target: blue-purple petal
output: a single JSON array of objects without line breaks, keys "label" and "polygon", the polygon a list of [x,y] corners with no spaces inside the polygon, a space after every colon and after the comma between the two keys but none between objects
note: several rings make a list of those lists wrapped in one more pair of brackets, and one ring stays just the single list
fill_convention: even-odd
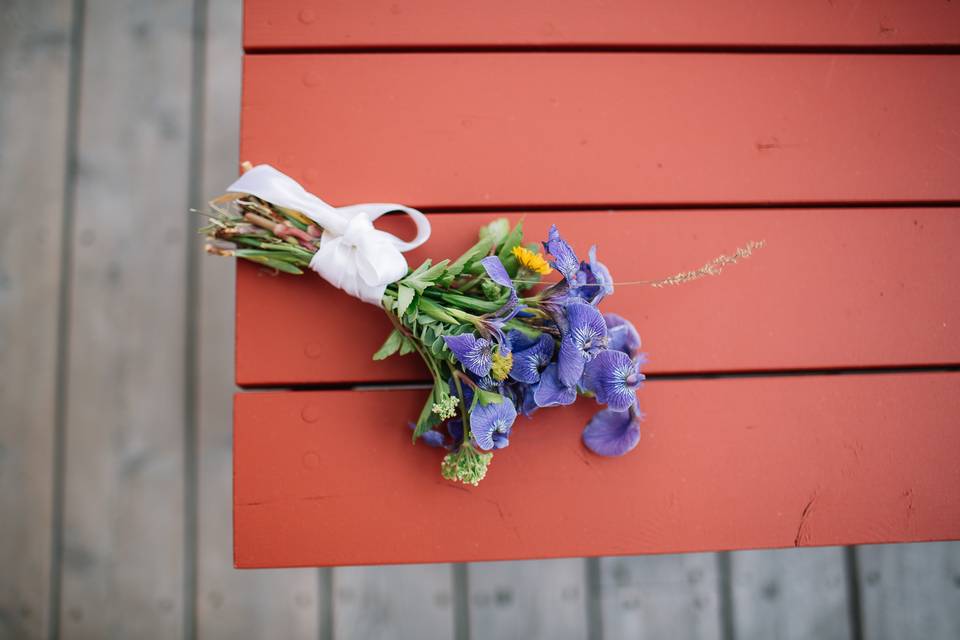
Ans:
[{"label": "blue-purple petal", "polygon": [[510,288],[514,287],[513,283],[509,275],[498,256],[488,256],[480,261],[490,279],[502,286]]},{"label": "blue-purple petal", "polygon": [[600,411],[592,418],[583,431],[582,438],[586,447],[598,455],[607,456],[621,456],[633,449],[639,441],[640,437],[639,421],[642,417],[638,409],[632,409],[625,411],[615,411],[609,408]]},{"label": "blue-purple petal", "polygon": [[[487,404],[478,404],[470,414],[470,424],[473,437],[479,447],[484,450],[488,450],[505,447],[508,443],[507,437],[509,434],[516,417],[516,409],[512,402],[504,398],[499,402],[491,402]],[[495,437],[498,433],[500,437]]]},{"label": "blue-purple petal", "polygon": [[606,296],[613,293],[613,280],[607,267],[596,258],[596,247],[594,244],[589,251],[589,262],[581,262],[576,279],[577,283],[576,292],[579,296],[585,299],[591,304],[595,306]]},{"label": "blue-purple petal", "polygon": [[460,443],[463,438],[463,424],[461,419],[457,418],[447,421],[447,430],[454,443]]},{"label": "blue-purple petal", "polygon": [[557,371],[558,379],[562,381],[565,386],[571,387],[577,384],[583,374],[585,363],[585,358],[583,353],[574,343],[569,334],[561,340],[557,363]]},{"label": "blue-purple petal", "polygon": [[530,337],[525,333],[515,329],[513,329],[508,332],[507,337],[511,347],[511,351],[515,353],[521,351],[525,350],[535,345],[539,338]]},{"label": "blue-purple petal", "polygon": [[608,343],[608,349],[622,351],[632,358],[636,356],[641,346],[641,339],[633,324],[628,320],[617,314],[613,313],[607,313],[603,316],[607,327]]},{"label": "blue-purple petal", "polygon": [[598,353],[605,349],[607,341],[606,328],[602,315],[591,305],[580,302],[571,302],[566,307],[567,326],[561,342],[558,358],[560,380],[568,386],[575,385],[581,377],[585,363],[589,361]]},{"label": "blue-purple petal", "polygon": [[542,371],[551,361],[554,350],[554,340],[546,334],[541,334],[538,340],[532,345],[521,351],[515,351],[513,355],[513,366],[510,372],[510,377],[517,381],[529,384],[534,384],[538,382]]},{"label": "blue-purple petal", "polygon": [[639,362],[619,351],[608,350],[602,352],[586,365],[583,382],[584,386],[595,393],[598,402],[607,404],[613,411],[625,411],[636,402],[636,390],[641,386],[644,376],[639,371]]},{"label": "blue-purple petal", "polygon": [[481,377],[489,375],[492,365],[492,344],[484,338],[478,338],[472,334],[464,334],[457,336],[444,336],[444,340],[457,360],[463,365],[465,369]]},{"label": "blue-purple petal", "polygon": [[420,438],[424,443],[432,447],[444,447],[446,443],[444,435],[438,431],[434,430],[429,430],[421,434]]},{"label": "blue-purple petal", "polygon": [[531,385],[523,384],[522,387],[522,396],[521,401],[519,404],[521,413],[528,418],[539,409],[535,399],[535,393],[539,385]]},{"label": "blue-purple petal", "polygon": [[606,326],[603,317],[597,309],[591,305],[580,302],[570,302],[566,308],[566,315],[568,323],[566,334],[572,338],[575,345],[583,352],[587,359],[606,348],[607,342],[607,335]]},{"label": "blue-purple petal", "polygon": [[561,238],[556,225],[552,225],[549,231],[548,240],[543,243],[544,248],[554,259],[551,263],[554,268],[563,275],[567,281],[571,281],[575,279],[579,266],[579,261],[576,255],[568,243]]},{"label": "blue-purple petal", "polygon": [[576,399],[577,393],[576,388],[562,383],[558,375],[558,364],[550,364],[543,372],[539,383],[534,393],[534,400],[537,406],[541,407],[560,406],[572,404]]},{"label": "blue-purple petal", "polygon": [[522,310],[515,287],[503,264],[497,256],[489,256],[480,261],[490,279],[496,283],[509,289],[509,297],[497,311],[484,316],[487,331],[493,333],[502,353],[509,353],[511,348],[502,331],[503,325],[514,317]]}]

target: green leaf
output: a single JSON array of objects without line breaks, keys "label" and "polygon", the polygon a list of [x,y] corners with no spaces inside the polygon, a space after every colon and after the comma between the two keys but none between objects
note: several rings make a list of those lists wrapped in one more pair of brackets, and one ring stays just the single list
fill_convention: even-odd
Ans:
[{"label": "green leaf", "polygon": [[505,263],[507,259],[513,257],[512,254],[513,249],[521,244],[523,236],[522,222],[518,222],[504,240],[502,245],[498,253],[500,260]]},{"label": "green leaf", "polygon": [[399,355],[401,356],[406,355],[415,351],[416,349],[415,343],[408,337],[403,337],[401,343],[399,350]]},{"label": "green leaf", "polygon": [[432,262],[432,260],[428,258],[412,272],[407,275],[405,279],[415,278],[429,269]]},{"label": "green leaf", "polygon": [[373,360],[383,360],[397,352],[403,342],[404,338],[400,332],[394,329],[388,336],[383,344],[373,356]]},{"label": "green leaf", "polygon": [[430,351],[434,356],[439,357],[443,356],[444,352],[448,348],[444,339],[444,336],[438,336],[433,342],[430,347]]},{"label": "green leaf", "polygon": [[481,405],[498,404],[504,401],[504,397],[502,395],[492,392],[479,389],[476,392],[476,398]]},{"label": "green leaf", "polygon": [[503,241],[507,236],[510,230],[509,223],[506,218],[499,218],[480,229],[479,236],[480,240],[490,239],[493,246]]},{"label": "green leaf", "polygon": [[422,293],[428,288],[433,285],[434,281],[444,275],[449,261],[445,260],[429,268],[429,259],[415,271],[400,281],[401,284],[416,290],[417,292]]},{"label": "green leaf", "polygon": [[435,330],[431,327],[427,326],[422,328],[420,335],[421,341],[424,344],[431,344],[434,340],[436,336]]},{"label": "green leaf", "polygon": [[235,256],[241,258],[272,268],[285,273],[299,275],[304,272],[288,262],[278,259],[273,252],[250,250],[235,250]]},{"label": "green leaf", "polygon": [[422,409],[415,428],[412,438],[414,442],[424,433],[441,422],[440,418],[432,411],[433,406],[439,399],[438,387],[436,384],[431,390]]},{"label": "green leaf", "polygon": [[424,297],[419,300],[418,306],[420,310],[424,315],[449,324],[460,324],[457,320],[444,310],[445,309],[428,298]]},{"label": "green leaf", "polygon": [[486,256],[494,245],[492,238],[482,238],[463,254],[452,264],[447,267],[447,273],[456,276],[463,272],[469,264]]},{"label": "green leaf", "polygon": [[444,292],[441,296],[443,300],[459,308],[486,313],[497,311],[502,305],[494,301],[489,301],[460,294],[448,293]]},{"label": "green leaf", "polygon": [[450,262],[448,258],[431,267],[418,276],[420,280],[433,282],[444,274],[447,266]]},{"label": "green leaf", "polygon": [[396,305],[396,313],[398,317],[402,317],[413,300],[415,292],[412,288],[400,284],[398,287],[398,293]]}]

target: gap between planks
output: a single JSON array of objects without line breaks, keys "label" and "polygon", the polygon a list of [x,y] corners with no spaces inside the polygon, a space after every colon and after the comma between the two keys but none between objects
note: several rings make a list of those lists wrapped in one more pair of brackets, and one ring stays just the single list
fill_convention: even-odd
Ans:
[{"label": "gap between planks", "polygon": [[[927,373],[944,373],[960,371],[960,364],[954,365],[920,365],[905,367],[878,367],[819,369],[792,369],[744,371],[736,372],[689,372],[650,374],[646,376],[645,381],[694,380],[785,377],[868,375]],[[280,384],[261,384],[238,387],[238,393],[274,392],[279,391],[336,391],[351,390],[360,391],[416,389],[428,389],[433,385],[427,379],[417,381],[388,381],[377,383],[354,384],[349,382],[339,383],[296,384],[292,385]]]},{"label": "gap between planks", "polygon": [[456,46],[440,45],[420,45],[416,46],[394,45],[347,47],[317,46],[265,47],[245,47],[244,52],[248,55],[358,54],[376,54],[380,55],[403,54],[500,53],[622,53],[711,54],[766,55],[812,54],[823,55],[953,55],[960,54],[960,45],[889,45],[885,46],[853,45],[625,45],[550,44],[546,45],[460,45]]}]

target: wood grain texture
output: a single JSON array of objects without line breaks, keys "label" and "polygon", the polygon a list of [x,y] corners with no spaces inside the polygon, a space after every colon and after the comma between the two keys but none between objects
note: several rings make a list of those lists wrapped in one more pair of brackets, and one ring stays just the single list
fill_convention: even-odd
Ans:
[{"label": "wood grain texture", "polygon": [[249,48],[329,48],[504,46],[751,46],[879,46],[945,44],[960,44],[960,12],[954,4],[927,0],[834,0],[830,2],[805,2],[750,0],[711,2],[707,0],[524,1],[489,0],[481,4],[427,0],[253,0],[246,3],[245,47]]},{"label": "wood grain texture", "polygon": [[[602,310],[619,313],[635,322],[651,358],[646,371],[657,373],[957,364],[960,360],[960,290],[942,274],[960,272],[960,257],[953,245],[960,232],[960,212],[956,209],[874,210],[623,211],[619,212],[531,213],[524,219],[527,240],[545,239],[549,225],[555,222],[583,257],[592,243],[617,281],[658,278],[696,267],[751,240],[766,240],[768,246],[718,277],[670,288],[623,286],[603,302]],[[429,379],[415,355],[373,363],[370,359],[389,331],[382,309],[353,300],[314,275],[278,276],[246,263],[238,271],[237,326],[237,380],[244,385]],[[477,229],[495,214],[431,214],[434,234],[426,248],[407,255],[412,266],[426,258],[455,258],[475,241]],[[349,339],[341,332],[321,328],[350,326]],[[409,236],[409,230],[393,226],[400,235]]]},{"label": "wood grain texture", "polygon": [[[321,584],[315,571],[241,572],[232,567],[232,398],[234,266],[229,261],[200,258],[199,267],[197,322],[198,340],[197,391],[198,467],[197,636],[204,639],[253,637],[318,638],[319,634],[318,604],[330,594],[320,592]],[[237,176],[238,161],[241,65],[241,16],[235,0],[212,0],[207,4],[205,110],[203,125],[202,194],[212,195]],[[190,203],[201,210],[206,201]]]},{"label": "wood grain texture", "polygon": [[373,55],[256,55],[246,56],[241,157],[254,163],[272,163],[330,203],[393,202],[436,208],[542,207],[728,203],[940,201],[960,199],[960,139],[955,118],[960,106],[960,55],[732,55],[603,53],[446,53]]},{"label": "wood grain texture", "polygon": [[638,557],[605,558],[601,560],[601,577],[602,627],[605,638],[655,639],[667,637],[688,640],[720,640],[721,634],[716,554],[692,554]]},{"label": "wood grain texture", "polygon": [[53,510],[57,345],[65,165],[67,138],[71,5],[65,1],[39,3],[22,0],[4,5],[0,28],[0,219],[0,339],[0,568],[0,638],[42,638],[48,636]]},{"label": "wood grain texture", "polygon": [[348,567],[335,569],[333,577],[334,593],[334,638],[365,640],[389,640],[395,638],[414,638],[425,640],[446,640],[453,637],[453,602],[451,569],[449,565],[416,565],[397,567]]},{"label": "wood grain texture", "polygon": [[186,207],[192,13],[190,4],[172,0],[132,4],[110,0],[87,4],[85,16],[76,195],[74,251],[66,429],[65,503],[61,617],[63,637],[105,637],[168,638],[184,634],[184,395],[184,256],[189,229]]},{"label": "wood grain texture", "polygon": [[960,498],[953,489],[959,481],[960,432],[953,428],[960,413],[960,373],[918,373],[665,381],[650,382],[639,399],[647,415],[642,442],[630,456],[607,460],[586,453],[579,441],[580,431],[596,408],[592,402],[540,414],[530,423],[517,424],[509,449],[498,452],[488,476],[477,489],[449,485],[438,476],[441,451],[411,444],[403,422],[419,410],[423,390],[238,394],[235,401],[235,561],[241,567],[491,560],[950,539],[960,535]]},{"label": "wood grain texture", "polygon": [[470,639],[481,640],[583,639],[588,635],[586,599],[588,594],[584,559],[559,559],[559,560],[476,563],[469,565],[469,605]]},{"label": "wood grain texture", "polygon": [[734,619],[733,624],[738,640],[804,640],[810,638],[826,640],[849,640],[851,636],[844,555],[844,548],[832,548],[743,551],[731,554],[731,575]]},{"label": "wood grain texture", "polygon": [[[923,638],[931,640],[947,640],[960,637],[960,542],[947,543],[867,546],[857,549],[862,589],[864,637],[874,640],[891,640],[901,638]],[[904,497],[910,502],[913,495]]]}]

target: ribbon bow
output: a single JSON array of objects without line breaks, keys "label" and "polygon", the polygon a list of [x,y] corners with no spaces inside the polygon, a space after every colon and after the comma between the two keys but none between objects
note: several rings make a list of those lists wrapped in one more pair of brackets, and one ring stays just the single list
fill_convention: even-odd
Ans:
[{"label": "ribbon bow", "polygon": [[[418,247],[428,240],[430,233],[430,223],[422,212],[399,204],[387,203],[372,203],[333,207],[307,191],[293,179],[269,165],[261,164],[249,170],[227,188],[228,192],[246,193],[281,207],[301,212],[314,221],[323,229],[319,248],[309,263],[309,267],[334,286],[366,302],[380,306],[387,285],[404,277],[409,269],[402,253]],[[410,243],[374,227],[372,222],[389,211],[402,211],[412,218],[417,228],[416,236]]]}]

